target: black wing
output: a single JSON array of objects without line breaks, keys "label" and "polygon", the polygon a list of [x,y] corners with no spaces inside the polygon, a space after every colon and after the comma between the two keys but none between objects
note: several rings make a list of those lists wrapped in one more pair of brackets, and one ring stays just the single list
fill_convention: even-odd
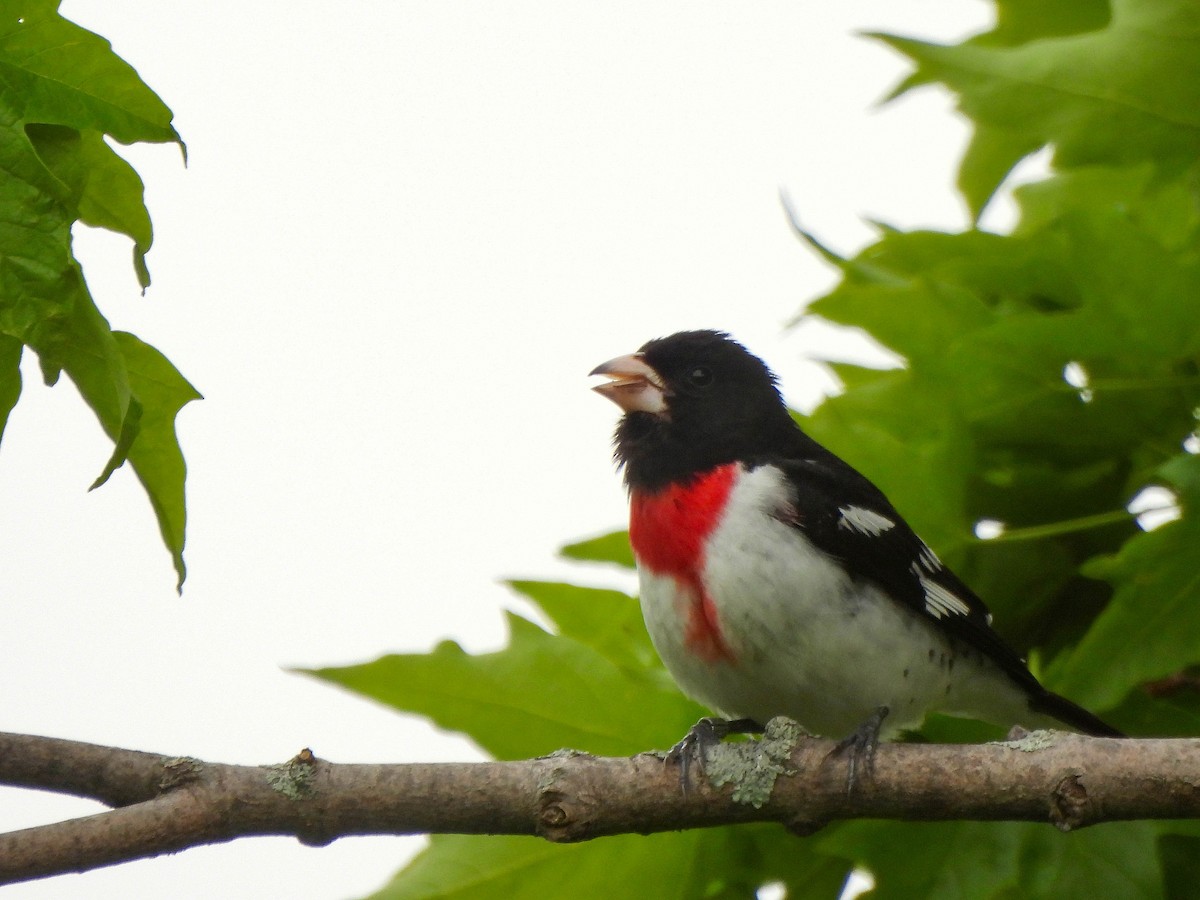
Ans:
[{"label": "black wing", "polygon": [[791,483],[795,507],[794,516],[781,515],[802,531],[817,548],[846,565],[855,577],[871,580],[899,602],[933,622],[945,632],[987,656],[1028,693],[1031,710],[1046,714],[1082,732],[1100,736],[1124,736],[1093,714],[1069,700],[1045,689],[1028,670],[1023,660],[991,627],[991,616],[984,602],[937,558],[936,554],[920,539],[874,483],[819,445],[819,454],[812,458],[770,462],[783,470]]},{"label": "black wing", "polygon": [[865,477],[839,459],[791,460],[773,463],[784,471],[792,486],[796,514],[792,523],[820,550],[843,563],[854,576],[874,582],[896,600],[957,639],[987,655],[1017,683],[1036,696],[1044,691],[1022,660],[991,628],[991,616],[984,602],[949,569],[917,535],[881,491]]}]

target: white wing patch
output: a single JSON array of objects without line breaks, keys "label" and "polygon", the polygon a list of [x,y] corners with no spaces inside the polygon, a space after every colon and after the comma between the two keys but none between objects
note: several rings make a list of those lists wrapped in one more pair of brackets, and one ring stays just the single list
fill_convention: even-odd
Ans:
[{"label": "white wing patch", "polygon": [[924,591],[926,611],[935,618],[940,619],[947,615],[956,615],[967,616],[971,612],[969,605],[960,598],[941,585],[923,576],[917,575]]},{"label": "white wing patch", "polygon": [[872,537],[877,536],[895,527],[896,523],[884,516],[869,509],[855,506],[838,507],[841,516],[838,522],[838,527],[859,532]]},{"label": "white wing patch", "polygon": [[[925,610],[937,620],[949,615],[969,616],[971,610],[970,606],[958,596],[929,577],[944,568],[934,551],[922,542],[918,558],[910,565],[910,571],[917,577],[925,596]],[[988,624],[992,618],[988,613]]]}]

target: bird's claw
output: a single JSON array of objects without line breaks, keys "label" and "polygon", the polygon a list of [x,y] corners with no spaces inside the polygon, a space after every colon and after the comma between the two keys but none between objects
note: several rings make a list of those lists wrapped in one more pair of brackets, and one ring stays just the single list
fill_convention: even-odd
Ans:
[{"label": "bird's claw", "polygon": [[873,778],[875,755],[883,722],[889,712],[888,706],[880,706],[856,730],[840,741],[829,754],[829,757],[848,756],[846,786],[847,794],[852,793],[861,776],[869,780]]},{"label": "bird's claw", "polygon": [[691,727],[685,736],[668,751],[664,759],[667,764],[679,764],[681,791],[687,795],[692,765],[697,765],[703,771],[705,757],[709,749],[717,744],[728,735],[737,734],[761,733],[764,729],[758,722],[747,718],[728,720],[712,717],[704,717]]}]

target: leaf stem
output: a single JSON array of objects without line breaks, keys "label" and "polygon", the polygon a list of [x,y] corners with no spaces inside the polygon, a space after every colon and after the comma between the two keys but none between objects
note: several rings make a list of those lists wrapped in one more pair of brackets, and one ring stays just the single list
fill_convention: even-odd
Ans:
[{"label": "leaf stem", "polygon": [[1059,390],[1077,393],[1082,390],[1096,391],[1127,391],[1150,390],[1192,386],[1200,383],[1200,378],[1193,376],[1177,376],[1175,377],[1145,378],[1130,377],[1120,378],[1089,378],[1087,383],[1078,387],[1064,382],[1054,386]]},{"label": "leaf stem", "polygon": [[1136,518],[1137,514],[1122,509],[1066,520],[1028,527],[1005,530],[995,537],[987,539],[976,539],[981,543],[988,543],[1037,540],[1101,527],[1112,524],[1119,524]]}]

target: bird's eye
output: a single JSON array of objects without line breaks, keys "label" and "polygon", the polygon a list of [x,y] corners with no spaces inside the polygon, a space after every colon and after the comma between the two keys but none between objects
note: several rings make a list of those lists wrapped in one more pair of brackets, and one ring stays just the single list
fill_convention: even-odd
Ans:
[{"label": "bird's eye", "polygon": [[696,387],[704,388],[710,385],[713,381],[713,375],[711,370],[704,366],[694,366],[688,373],[687,377],[690,384]]}]

